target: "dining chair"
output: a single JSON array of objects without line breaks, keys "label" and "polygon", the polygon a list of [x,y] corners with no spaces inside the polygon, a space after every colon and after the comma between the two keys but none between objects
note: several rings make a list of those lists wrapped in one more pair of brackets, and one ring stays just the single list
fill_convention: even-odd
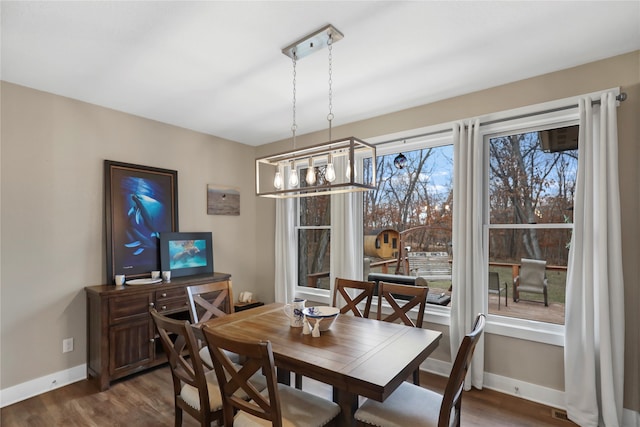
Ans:
[{"label": "dining chair", "polygon": [[[401,320],[405,325],[415,327],[422,328],[427,297],[429,288],[426,286],[415,286],[396,284],[385,282],[379,282],[378,296],[377,319],[388,322],[394,322]],[[382,309],[383,302],[386,302],[392,309],[392,313],[383,318]],[[418,309],[415,324],[409,316],[410,310],[418,305]],[[420,385],[419,368],[413,372],[413,380],[416,385]],[[399,302],[404,300],[404,303]]]},{"label": "dining chair", "polygon": [[[197,324],[211,319],[225,316],[234,312],[232,285],[231,280],[191,286],[186,287],[189,306],[189,312],[192,324]],[[199,353],[202,360],[210,369],[213,369],[210,353],[203,342],[199,344],[200,349]],[[236,355],[230,355],[235,363],[239,363],[239,357]]]},{"label": "dining chair", "polygon": [[476,346],[483,332],[485,324],[485,317],[482,313],[477,315],[471,332],[465,336],[459,348],[443,394],[438,393],[419,386],[404,382],[383,402],[378,402],[371,399],[366,400],[355,413],[356,426],[361,427],[367,426],[390,427],[445,427],[460,426],[460,416],[462,396],[464,381]]},{"label": "dining chair", "polygon": [[[214,365],[222,398],[224,426],[259,426],[316,427],[331,425],[340,411],[340,407],[335,403],[317,396],[277,382],[274,358],[270,341],[249,341],[238,338],[232,338],[217,332],[215,328],[204,326],[203,331]],[[266,389],[261,393],[247,378],[261,372],[266,378]],[[229,359],[227,351],[242,355],[245,360],[244,365],[236,365]],[[251,399],[245,400],[237,397],[240,390]]]},{"label": "dining chair", "polygon": [[214,370],[209,370],[206,374],[198,350],[199,348],[190,321],[173,319],[160,314],[153,307],[150,312],[169,362],[173,381],[173,388],[175,411],[175,427],[182,427],[183,410],[199,421],[202,426],[210,426],[212,421],[222,421],[222,400]]},{"label": "dining chair", "polygon": [[[357,317],[369,317],[372,300],[375,286],[375,282],[371,281],[359,281],[340,278],[336,278],[333,296],[333,306],[337,307],[339,296],[345,303],[340,309],[340,313],[343,314],[350,312]],[[364,312],[361,312],[358,306],[363,300],[365,304]]]}]

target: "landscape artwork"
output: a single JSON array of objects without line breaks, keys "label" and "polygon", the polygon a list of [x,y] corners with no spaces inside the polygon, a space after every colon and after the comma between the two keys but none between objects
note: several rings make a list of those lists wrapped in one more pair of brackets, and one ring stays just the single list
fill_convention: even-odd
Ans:
[{"label": "landscape artwork", "polygon": [[207,187],[207,214],[212,215],[240,215],[240,193],[238,188],[215,186],[210,184]]}]

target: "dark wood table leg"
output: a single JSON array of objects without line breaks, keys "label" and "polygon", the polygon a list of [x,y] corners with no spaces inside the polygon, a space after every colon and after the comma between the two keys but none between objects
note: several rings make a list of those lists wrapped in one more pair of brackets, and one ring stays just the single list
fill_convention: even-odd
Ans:
[{"label": "dark wood table leg", "polygon": [[351,427],[355,425],[354,414],[358,407],[358,396],[335,387],[333,389],[333,401],[341,407],[341,412],[338,416],[337,425],[341,427]]},{"label": "dark wood table leg", "polygon": [[277,373],[277,379],[278,383],[284,384],[287,385],[291,385],[291,372],[288,370],[277,367],[279,368],[276,369]]}]

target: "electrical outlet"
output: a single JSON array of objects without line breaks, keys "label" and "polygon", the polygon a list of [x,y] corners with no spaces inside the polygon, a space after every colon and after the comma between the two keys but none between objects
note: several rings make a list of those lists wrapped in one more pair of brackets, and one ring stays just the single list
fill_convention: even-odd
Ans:
[{"label": "electrical outlet", "polygon": [[63,350],[62,348],[63,353],[72,352],[74,347],[73,338],[65,338],[67,339],[63,339]]}]

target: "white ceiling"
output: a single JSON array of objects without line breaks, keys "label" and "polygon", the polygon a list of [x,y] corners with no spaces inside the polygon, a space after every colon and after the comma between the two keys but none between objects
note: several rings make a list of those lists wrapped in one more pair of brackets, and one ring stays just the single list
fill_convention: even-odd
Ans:
[{"label": "white ceiling", "polygon": [[[329,23],[345,34],[343,39],[333,47],[333,98],[334,126],[440,100],[640,49],[640,1],[467,2],[447,1],[213,1],[189,2],[171,1],[59,2],[1,1],[1,76],[3,80],[251,145],[260,145],[289,137],[292,120],[292,62],[280,49]],[[328,53],[326,49],[300,60],[297,66],[297,113],[298,135],[328,128]]]}]

